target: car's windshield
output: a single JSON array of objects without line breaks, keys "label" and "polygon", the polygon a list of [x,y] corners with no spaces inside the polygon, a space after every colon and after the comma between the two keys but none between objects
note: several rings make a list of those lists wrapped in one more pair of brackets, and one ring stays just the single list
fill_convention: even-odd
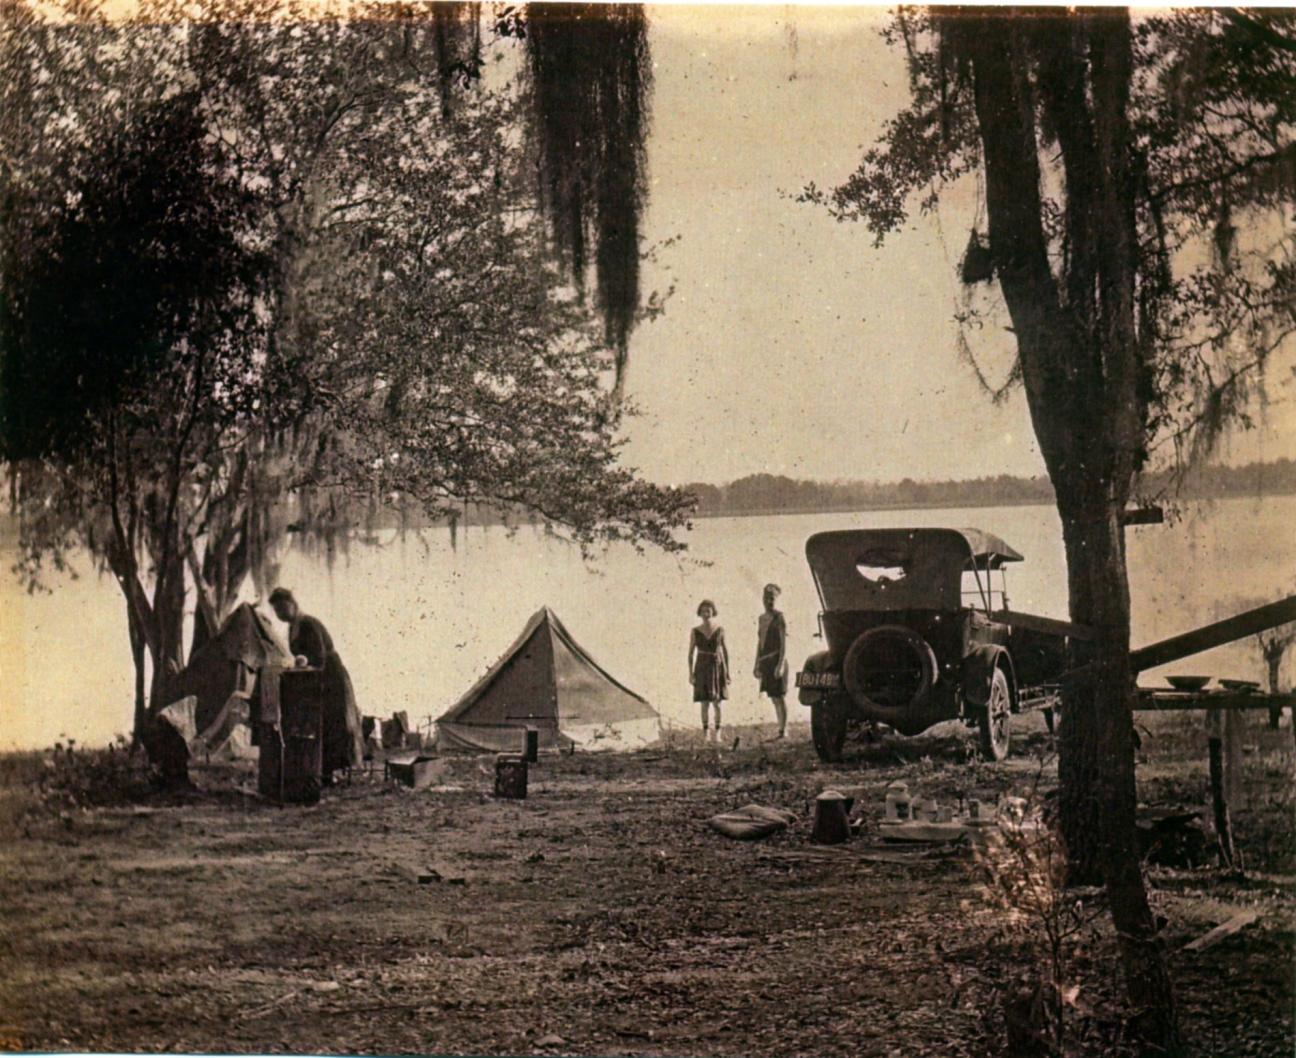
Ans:
[{"label": "car's windshield", "polygon": [[1007,609],[1006,582],[1004,571],[987,569],[984,563],[980,564],[972,563],[961,574],[961,594],[962,604],[966,607],[989,611]]}]

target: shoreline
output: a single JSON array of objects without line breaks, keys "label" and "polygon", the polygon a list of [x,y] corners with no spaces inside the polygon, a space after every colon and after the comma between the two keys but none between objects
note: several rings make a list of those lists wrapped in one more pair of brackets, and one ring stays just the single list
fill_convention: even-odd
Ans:
[{"label": "shoreline", "polygon": [[967,510],[998,507],[1055,507],[1053,500],[1032,499],[998,500],[991,502],[959,502],[953,503],[941,501],[881,503],[865,505],[847,504],[836,506],[813,506],[745,509],[744,510],[695,512],[691,517],[701,519],[755,517],[769,517],[801,515],[866,513],[878,511],[929,510]]},{"label": "shoreline", "polygon": [[[698,511],[691,513],[690,519],[706,519],[838,514],[856,514],[910,510],[974,510],[999,507],[1056,507],[1056,501],[1051,498],[988,498],[981,500],[942,500],[878,502],[869,504],[815,505]],[[1161,501],[1160,505],[1169,508],[1179,504],[1241,500],[1261,501],[1296,496],[1296,490],[1270,492],[1247,492],[1187,495]],[[525,518],[512,521],[490,520],[459,522],[455,531],[462,532],[472,529],[497,528],[507,530],[543,525],[540,519]],[[18,542],[19,520],[6,511],[0,511],[0,549],[13,548]],[[429,522],[425,524],[406,524],[406,531],[451,530],[449,522]],[[357,532],[380,532],[403,528],[399,526],[380,525],[367,529],[356,526],[347,527],[348,536],[353,536]]]},{"label": "shoreline", "polygon": [[[689,516],[691,520],[845,514],[864,514],[875,512],[942,510],[977,510],[991,508],[1045,507],[1055,509],[1055,500],[1034,498],[999,499],[975,501],[932,500],[909,502],[880,502],[866,505],[853,503],[834,506],[803,506],[697,511]],[[1229,501],[1263,501],[1296,496],[1296,490],[1264,493],[1236,493],[1182,496],[1160,503],[1165,508],[1188,504]],[[513,521],[486,521],[460,522],[455,529],[456,533],[484,529],[501,529],[507,531],[539,526],[544,523],[536,518]],[[18,544],[18,521],[6,512],[0,512],[0,550],[13,549]],[[449,531],[451,527],[447,522],[430,522],[426,524],[406,524],[405,531]],[[400,526],[376,526],[370,529],[352,526],[346,529],[347,539],[354,539],[358,532],[378,533],[400,530]]]},{"label": "shoreline", "polygon": [[[1041,507],[1056,508],[1055,499],[998,499],[982,501],[931,501],[861,504],[849,504],[838,506],[814,506],[747,509],[743,510],[694,512],[691,518],[698,519],[757,517],[772,517],[784,515],[799,515],[865,513],[877,511],[930,510],[971,510],[1001,507]],[[1217,495],[1198,495],[1182,496],[1160,502],[1162,507],[1171,507],[1175,504],[1189,504],[1235,500],[1261,501],[1296,496],[1296,492],[1283,492],[1267,493],[1236,493]]]}]

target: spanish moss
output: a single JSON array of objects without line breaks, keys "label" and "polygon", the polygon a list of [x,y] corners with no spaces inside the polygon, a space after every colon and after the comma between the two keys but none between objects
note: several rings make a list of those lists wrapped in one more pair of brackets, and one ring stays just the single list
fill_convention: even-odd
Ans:
[{"label": "spanish moss", "polygon": [[529,62],[538,146],[541,202],[550,222],[556,248],[579,290],[584,291],[586,273],[592,262],[596,285],[595,301],[603,319],[606,339],[616,354],[618,392],[623,381],[628,340],[639,306],[639,229],[645,194],[645,149],[651,72],[646,20],[641,6],[626,4],[547,3],[528,7]]},{"label": "spanish moss", "polygon": [[454,90],[457,85],[466,85],[479,79],[482,64],[480,29],[480,3],[447,0],[430,5],[434,29],[433,41],[437,66],[438,89],[443,117],[449,118],[452,112]]}]

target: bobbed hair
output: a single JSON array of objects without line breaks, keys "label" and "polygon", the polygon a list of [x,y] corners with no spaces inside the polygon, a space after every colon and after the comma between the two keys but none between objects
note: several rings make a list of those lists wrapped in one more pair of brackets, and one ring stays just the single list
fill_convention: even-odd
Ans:
[{"label": "bobbed hair", "polygon": [[699,605],[697,609],[697,616],[702,617],[704,609],[708,608],[712,611],[712,616],[718,616],[718,609],[710,599],[704,599]]},{"label": "bobbed hair", "polygon": [[280,602],[296,602],[295,598],[292,592],[286,588],[282,587],[278,587],[273,590],[269,596],[268,601],[272,606]]}]

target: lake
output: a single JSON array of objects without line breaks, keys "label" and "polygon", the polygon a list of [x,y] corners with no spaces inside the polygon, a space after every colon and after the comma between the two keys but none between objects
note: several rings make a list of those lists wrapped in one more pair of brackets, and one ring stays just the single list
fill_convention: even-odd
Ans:
[{"label": "lake", "polygon": [[[773,580],[782,586],[793,668],[814,649],[818,601],[803,553],[806,536],[823,529],[900,526],[975,526],[999,535],[1027,558],[1009,570],[1009,595],[1013,609],[1065,618],[1065,571],[1059,520],[1051,505],[699,519],[688,538],[689,551],[682,557],[618,547],[587,564],[576,549],[531,528],[462,530],[453,548],[447,530],[383,536],[380,547],[354,544],[330,565],[316,557],[292,550],[284,558],[281,581],[328,627],[352,675],[362,712],[383,715],[406,709],[413,718],[441,714],[510,645],[534,610],[548,604],[587,650],[619,680],[649,699],[671,725],[698,725],[687,677],[687,643],[697,604],[704,596],[715,600],[729,643],[735,678],[725,710],[726,724],[773,719],[751,676],[762,585]],[[62,736],[97,745],[130,728],[133,688],[123,597],[112,579],[98,577],[87,560],[77,563],[79,577],[57,577],[51,594],[26,595],[9,571],[15,555],[0,549],[0,748],[47,746]],[[1169,524],[1129,530],[1134,641],[1137,646],[1296,590],[1296,496],[1193,503]],[[1263,667],[1249,641],[1166,667],[1170,670],[1263,679]],[[791,719],[805,719],[805,710],[790,702]]]}]

